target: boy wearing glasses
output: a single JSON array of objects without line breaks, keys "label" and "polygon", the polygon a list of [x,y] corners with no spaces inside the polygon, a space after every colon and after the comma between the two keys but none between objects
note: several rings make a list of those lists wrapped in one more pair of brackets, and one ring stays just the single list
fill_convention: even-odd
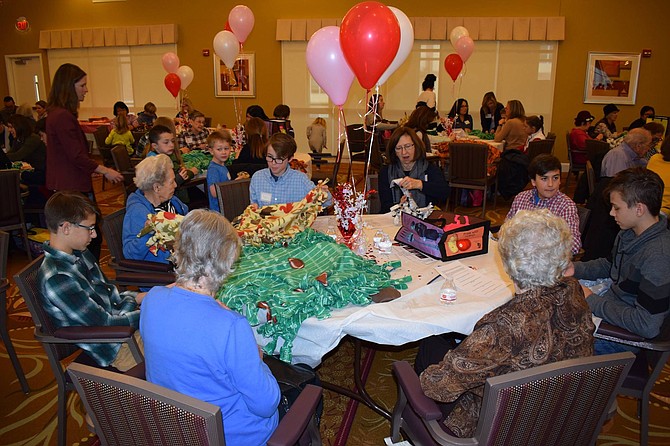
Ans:
[{"label": "boy wearing glasses", "polygon": [[[116,287],[106,279],[93,256],[86,248],[96,236],[95,225],[98,211],[93,203],[85,196],[76,192],[56,192],[45,204],[45,217],[51,240],[44,243],[45,258],[39,270],[37,278],[45,309],[56,327],[75,326],[130,326],[139,328],[139,304],[146,293],[127,291],[120,293]],[[136,365],[126,344],[81,344],[80,347],[101,366],[113,366],[122,372]]]},{"label": "boy wearing glasses", "polygon": [[[270,139],[267,146],[266,159],[268,168],[257,171],[252,177],[250,184],[250,202],[259,206],[263,206],[301,201],[314,187],[314,183],[302,172],[290,168],[289,164],[297,149],[295,141],[292,137],[282,133],[275,133]],[[330,196],[323,206],[329,206],[332,200]],[[322,186],[327,189],[326,185]]]}]

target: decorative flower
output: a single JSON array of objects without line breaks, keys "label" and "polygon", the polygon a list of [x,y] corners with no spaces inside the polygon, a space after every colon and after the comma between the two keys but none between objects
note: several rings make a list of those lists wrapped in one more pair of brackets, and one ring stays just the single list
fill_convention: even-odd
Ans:
[{"label": "decorative flower", "polygon": [[364,194],[358,193],[350,183],[338,184],[333,192],[333,197],[335,212],[338,224],[343,235],[351,237],[357,226],[364,207],[365,207],[368,196],[376,192],[371,190]]}]

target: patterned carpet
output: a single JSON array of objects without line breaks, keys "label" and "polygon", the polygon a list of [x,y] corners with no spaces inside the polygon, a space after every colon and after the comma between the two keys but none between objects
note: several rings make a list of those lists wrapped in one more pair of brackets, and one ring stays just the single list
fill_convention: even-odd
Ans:
[{"label": "patterned carpet", "polygon": [[[33,336],[32,320],[12,279],[8,297],[9,328],[13,344],[17,351],[31,390],[29,395],[22,394],[4,345],[0,346],[0,445],[56,445],[56,385],[44,352]],[[390,434],[390,424],[370,409],[336,393],[325,391],[321,431],[324,445],[384,445],[383,439]],[[396,385],[391,372],[391,362],[398,360],[412,361],[416,353],[416,344],[393,349],[363,347],[363,358],[367,358],[369,367],[366,383],[367,390],[385,408],[392,410],[396,397]],[[650,445],[670,445],[670,367],[666,366],[652,393]],[[610,431],[600,435],[598,445],[638,445],[639,426],[636,415],[636,401],[630,398],[618,397],[619,408]],[[352,363],[353,343],[347,337],[327,356],[318,370],[322,380],[353,389]],[[68,445],[91,445],[94,437],[87,431],[84,421],[84,410],[78,397],[71,393],[68,399]],[[109,214],[123,205],[120,188],[107,185],[106,190],[97,193],[102,214]],[[25,254],[11,247],[8,273],[10,277],[26,264]],[[499,200],[497,210],[488,209],[486,215],[496,225],[503,221],[510,204]],[[110,257],[104,246],[101,262],[105,270]],[[479,215],[480,209],[457,208],[458,212]],[[96,189],[101,189],[98,181]]]}]

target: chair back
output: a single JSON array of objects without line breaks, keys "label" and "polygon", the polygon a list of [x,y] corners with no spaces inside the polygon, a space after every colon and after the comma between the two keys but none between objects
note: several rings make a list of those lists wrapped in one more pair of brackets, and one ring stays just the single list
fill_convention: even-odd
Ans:
[{"label": "chair back", "polygon": [[478,184],[485,185],[487,180],[487,166],[488,146],[484,144],[464,143],[451,143],[449,146],[449,180],[450,184],[455,183]]},{"label": "chair back", "polygon": [[357,153],[366,152],[367,147],[366,140],[367,140],[365,130],[363,124],[351,124],[346,126],[346,130],[347,140],[349,145],[349,149],[352,155]]},{"label": "chair back", "polygon": [[498,444],[587,445],[594,444],[620,387],[634,360],[632,353],[627,352],[609,355],[593,356],[562,361],[487,379],[480,416],[475,435],[481,443],[491,445]]},{"label": "chair back", "polygon": [[585,143],[585,149],[587,153],[588,160],[591,162],[595,175],[596,182],[600,178],[600,174],[602,162],[603,159],[610,149],[610,145],[604,141],[594,140],[588,139]]},{"label": "chair back", "polygon": [[[9,234],[3,231],[0,231],[0,281],[7,278],[6,271],[7,273],[7,258],[9,243],[9,238],[10,238]],[[3,311],[5,309],[0,308],[0,311]]]},{"label": "chair back", "polygon": [[[37,337],[53,336],[56,328],[52,322],[51,318],[44,308],[38,281],[38,273],[44,259],[44,255],[41,255],[14,276],[15,281],[26,304],[32,317],[35,327],[35,333]],[[46,342],[42,342],[54,374],[59,382],[59,386],[64,383],[65,379],[64,372],[60,361],[80,349],[75,344],[59,344]]]},{"label": "chair back", "polygon": [[584,240],[586,231],[587,230],[590,217],[591,210],[583,206],[577,206],[577,210],[579,222],[579,229],[581,236],[582,241]]},{"label": "chair back", "polygon": [[123,224],[126,211],[124,207],[102,218],[102,232],[105,239],[113,261],[118,262],[124,259],[123,250],[123,242],[122,238]]},{"label": "chair back", "polygon": [[243,213],[246,208],[250,203],[250,190],[249,192],[250,178],[215,183],[220,211],[230,222]]},{"label": "chair back", "polygon": [[137,189],[137,188],[134,182],[135,172],[130,156],[127,151],[127,147],[122,144],[118,144],[111,148],[111,155],[114,163],[115,169],[123,175],[124,179],[124,189],[126,197]]},{"label": "chair back", "polygon": [[0,193],[3,203],[0,207],[0,229],[8,230],[19,229],[24,225],[24,221],[21,198],[20,185],[20,174],[19,170],[13,169],[7,169],[5,170],[0,170]]},{"label": "chair back", "polygon": [[83,402],[87,413],[92,419],[96,433],[103,445],[115,445],[124,446],[157,444],[184,445],[217,445],[221,446],[225,444],[221,412],[219,407],[179,393],[137,378],[80,364],[74,363],[68,367],[68,371]]},{"label": "chair back", "polygon": [[99,148],[108,145],[104,142],[110,132],[110,128],[106,125],[101,125],[95,130],[93,134],[97,147]]},{"label": "chair back", "polygon": [[544,154],[552,154],[555,141],[554,139],[544,139],[546,140],[531,141],[528,146],[527,153],[530,163],[537,155]]},{"label": "chair back", "polygon": [[596,180],[596,176],[594,168],[590,160],[588,160],[586,164],[586,168],[587,180],[589,196],[590,197],[593,193],[595,189]]},{"label": "chair back", "polygon": [[381,203],[379,195],[379,185],[378,174],[369,174],[366,183],[366,191],[375,190],[376,192],[368,197],[368,214],[377,214],[381,213]]}]

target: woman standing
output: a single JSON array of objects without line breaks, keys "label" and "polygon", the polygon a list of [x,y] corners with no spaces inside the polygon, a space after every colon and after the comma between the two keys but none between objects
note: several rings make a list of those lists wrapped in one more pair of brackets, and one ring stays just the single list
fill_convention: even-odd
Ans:
[{"label": "woman standing", "polygon": [[436,108],[436,94],[434,91],[434,86],[437,79],[434,74],[431,73],[426,75],[424,80],[422,83],[422,92],[418,97],[416,106],[418,107],[422,105],[426,106],[435,110]]},{"label": "woman standing", "polygon": [[[426,152],[422,142],[414,131],[408,127],[399,127],[393,133],[389,141],[387,148],[390,164],[380,170],[379,183],[379,190],[382,213],[388,212],[393,204],[399,204],[404,196],[399,187],[407,189],[419,207],[425,207],[430,203],[437,204],[446,201],[449,189],[443,173],[437,165],[429,163],[426,159]],[[397,186],[392,182],[399,179]]]},{"label": "woman standing", "polygon": [[[48,102],[48,114],[46,126],[47,140],[47,160],[46,185],[48,189],[53,191],[66,190],[81,192],[95,200],[91,174],[96,173],[103,175],[110,182],[115,183],[123,181],[123,176],[115,170],[98,164],[89,156],[88,143],[77,119],[79,106],[88,91],[86,73],[78,66],[67,63],[60,66],[56,72],[53,80]],[[96,237],[88,249],[99,258],[101,237]]]}]

